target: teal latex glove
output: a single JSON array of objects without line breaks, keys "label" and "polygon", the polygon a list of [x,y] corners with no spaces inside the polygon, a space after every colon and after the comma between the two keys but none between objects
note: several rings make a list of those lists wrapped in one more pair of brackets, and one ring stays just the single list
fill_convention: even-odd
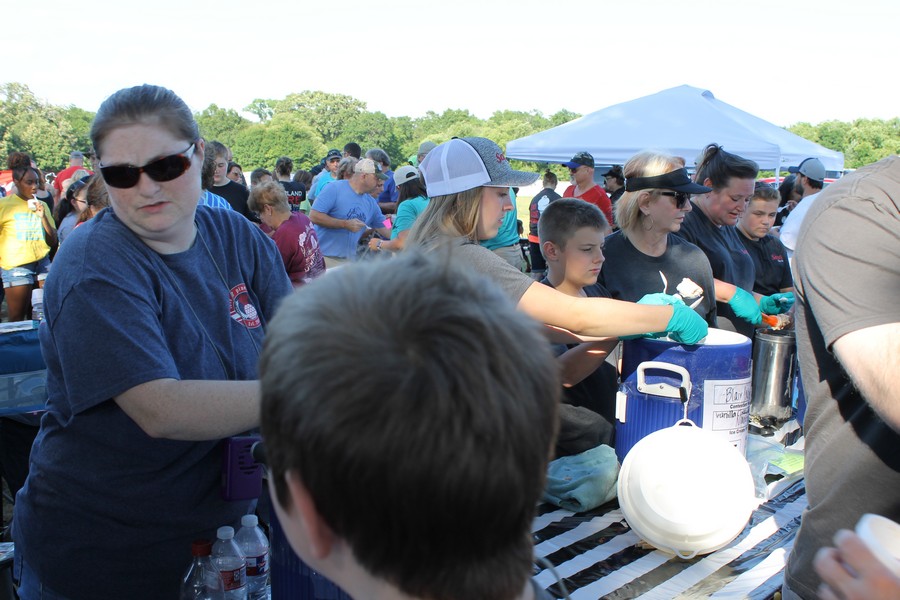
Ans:
[{"label": "teal latex glove", "polygon": [[728,302],[735,314],[737,316],[749,322],[754,325],[759,325],[762,321],[762,313],[759,305],[753,295],[741,288],[737,288],[735,294]]},{"label": "teal latex glove", "polygon": [[682,302],[673,304],[673,314],[667,325],[668,336],[675,341],[684,344],[695,344],[708,335],[708,324],[702,316]]},{"label": "teal latex glove", "polygon": [[667,305],[684,304],[683,300],[679,297],[662,293],[645,294],[637,303],[639,304],[656,305]]},{"label": "teal latex glove", "polygon": [[[708,326],[703,318],[686,306],[681,298],[671,295],[660,293],[654,293],[643,296],[637,303],[648,305],[672,305],[675,309],[665,332],[648,333],[630,336],[623,336],[619,339],[628,340],[642,338],[658,338],[667,335],[679,343],[693,344],[706,336]],[[695,319],[685,314],[675,317],[685,309],[694,315]],[[702,327],[702,334],[699,333]]]},{"label": "teal latex glove", "polygon": [[760,309],[763,313],[771,315],[781,314],[787,312],[793,305],[795,300],[793,292],[778,293],[768,296],[764,296],[760,299],[759,304]]}]

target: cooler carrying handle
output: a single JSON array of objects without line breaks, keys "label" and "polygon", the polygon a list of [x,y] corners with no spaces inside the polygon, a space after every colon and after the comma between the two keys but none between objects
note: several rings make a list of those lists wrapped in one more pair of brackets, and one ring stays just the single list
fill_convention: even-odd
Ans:
[{"label": "cooler carrying handle", "polygon": [[[692,386],[689,372],[683,367],[669,363],[658,361],[646,361],[639,364],[636,371],[637,377],[637,387],[638,391],[644,394],[653,395],[681,400],[680,388],[685,388],[688,399],[690,397]],[[681,376],[681,382],[680,386],[675,386],[664,383],[655,383],[651,384],[646,381],[645,370],[652,369],[667,371]]]}]

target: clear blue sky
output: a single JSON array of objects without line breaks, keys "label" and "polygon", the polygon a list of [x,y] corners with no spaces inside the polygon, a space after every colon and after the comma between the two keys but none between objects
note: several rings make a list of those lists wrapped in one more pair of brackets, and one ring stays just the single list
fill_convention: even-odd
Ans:
[{"label": "clear blue sky", "polygon": [[900,79],[896,75],[898,0],[759,0],[751,3],[732,0],[628,0],[571,2],[482,0],[349,2],[293,0],[236,1],[155,0],[151,2],[45,0],[4,9],[5,51],[0,82],[22,82],[48,102],[96,110],[102,99],[121,87],[147,82],[164,85],[179,93],[195,111],[213,104],[240,110],[255,98],[278,98],[307,89],[348,94],[366,102],[370,111],[417,117],[432,109],[463,108],[485,118],[497,109],[537,110],[549,115],[564,107],[583,114],[684,83],[713,91],[717,98],[779,125],[861,117],[886,118],[900,117]]}]

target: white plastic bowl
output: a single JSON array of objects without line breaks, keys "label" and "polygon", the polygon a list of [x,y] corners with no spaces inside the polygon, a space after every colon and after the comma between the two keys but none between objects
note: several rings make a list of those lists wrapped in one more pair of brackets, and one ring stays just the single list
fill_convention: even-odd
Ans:
[{"label": "white plastic bowl", "polygon": [[639,441],[624,458],[618,481],[619,503],[629,525],[640,537],[657,548],[687,559],[699,554],[710,553],[727,545],[743,530],[756,504],[752,476],[746,460],[735,447],[719,436],[698,427],[689,420],[675,426],[652,433]]}]

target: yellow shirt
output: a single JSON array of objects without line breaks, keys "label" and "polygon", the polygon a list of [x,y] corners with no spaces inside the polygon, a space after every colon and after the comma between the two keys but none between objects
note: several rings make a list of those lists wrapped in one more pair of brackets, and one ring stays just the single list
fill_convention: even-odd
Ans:
[{"label": "yellow shirt", "polygon": [[[27,201],[15,194],[0,199],[0,268],[9,269],[37,261],[49,254],[50,249],[46,242],[41,218],[28,207]],[[53,227],[55,227],[48,205],[42,201],[45,214]]]}]

